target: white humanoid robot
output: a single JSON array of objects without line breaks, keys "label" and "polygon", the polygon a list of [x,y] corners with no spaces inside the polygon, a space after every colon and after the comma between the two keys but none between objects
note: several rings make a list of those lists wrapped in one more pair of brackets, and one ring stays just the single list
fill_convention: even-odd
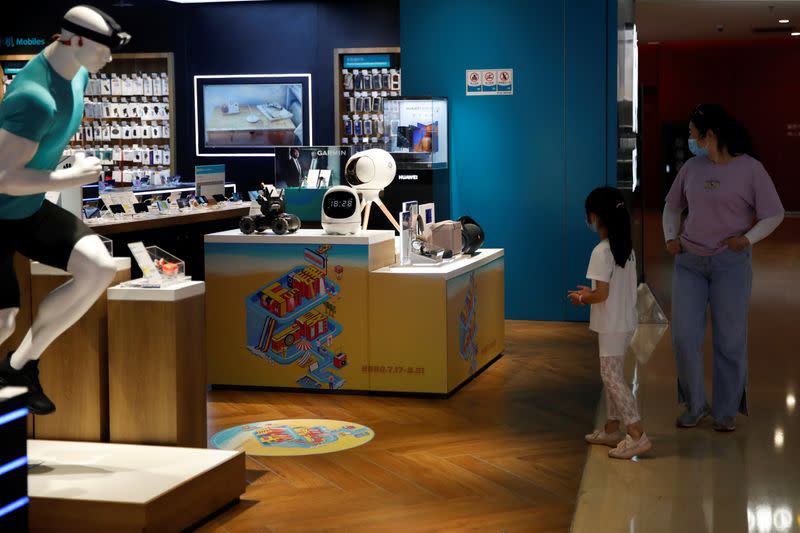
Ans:
[{"label": "white humanoid robot", "polygon": [[0,344],[13,333],[20,302],[19,288],[13,266],[13,254],[18,252],[29,258],[72,273],[72,279],[49,294],[42,302],[27,334],[16,350],[0,361],[0,386],[15,385],[28,387],[27,403],[33,414],[49,414],[56,408],[42,390],[38,377],[38,359],[45,349],[60,335],[85,314],[110,283],[115,273],[115,264],[101,240],[74,215],[44,199],[45,191],[61,191],[97,181],[103,169],[98,159],[77,154],[71,168],[55,170],[65,147],[81,123],[83,112],[83,96],[88,79],[88,72],[95,73],[111,61],[111,49],[123,45],[130,39],[108,15],[92,7],[78,6],[69,10],[63,18],[60,35],[21,70],[7,89],[0,106]]}]

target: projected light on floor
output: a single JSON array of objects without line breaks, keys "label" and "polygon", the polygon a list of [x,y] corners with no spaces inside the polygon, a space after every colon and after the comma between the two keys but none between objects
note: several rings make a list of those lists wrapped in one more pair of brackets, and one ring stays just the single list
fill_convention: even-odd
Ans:
[{"label": "projected light on floor", "polygon": [[211,444],[214,448],[233,450],[244,450],[248,455],[265,456],[295,456],[325,454],[342,451],[364,445],[372,440],[376,434],[369,428],[355,423],[331,420],[309,419],[294,419],[257,422],[229,428],[214,435],[211,439]]}]

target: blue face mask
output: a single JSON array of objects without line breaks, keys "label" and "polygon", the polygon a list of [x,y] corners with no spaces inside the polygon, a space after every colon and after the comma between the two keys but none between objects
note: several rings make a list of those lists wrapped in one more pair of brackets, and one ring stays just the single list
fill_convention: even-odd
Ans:
[{"label": "blue face mask", "polygon": [[587,226],[590,230],[591,231],[595,233],[598,233],[598,229],[597,224],[588,220],[586,222]]},{"label": "blue face mask", "polygon": [[705,148],[701,148],[698,144],[697,140],[689,137],[688,141],[689,149],[692,154],[696,156],[708,156],[708,150]]}]

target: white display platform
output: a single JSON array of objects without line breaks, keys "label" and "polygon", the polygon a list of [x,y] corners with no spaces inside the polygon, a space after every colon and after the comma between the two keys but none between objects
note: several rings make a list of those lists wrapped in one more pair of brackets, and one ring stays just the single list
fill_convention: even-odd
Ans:
[{"label": "white display platform", "polygon": [[203,449],[78,442],[28,440],[29,463],[37,465],[29,470],[30,522],[31,531],[152,531],[161,532],[180,531],[200,521],[236,499],[245,491],[245,456],[243,452]]},{"label": "white display platform", "polygon": [[343,244],[370,245],[394,239],[395,232],[391,230],[363,230],[354,235],[328,235],[321,229],[301,229],[292,234],[277,235],[268,230],[263,234],[255,233],[248,235],[243,234],[237,229],[205,235],[205,243],[236,243],[251,244],[255,243],[276,244],[282,243],[289,244],[315,244],[321,242],[332,245]]},{"label": "white display platform", "polygon": [[431,277],[435,277],[447,280],[455,278],[464,273],[478,268],[495,260],[504,256],[504,249],[495,249],[487,248],[485,249],[479,249],[475,256],[460,256],[452,260],[445,260],[441,264],[431,265],[394,265],[375,270],[371,273],[374,275],[389,274],[398,275],[409,275]]},{"label": "white display platform", "polygon": [[108,300],[119,301],[149,301],[172,302],[184,300],[195,296],[199,296],[205,294],[205,283],[201,281],[192,281],[190,280],[159,288],[152,288],[132,287],[119,285],[108,289],[107,294]]}]

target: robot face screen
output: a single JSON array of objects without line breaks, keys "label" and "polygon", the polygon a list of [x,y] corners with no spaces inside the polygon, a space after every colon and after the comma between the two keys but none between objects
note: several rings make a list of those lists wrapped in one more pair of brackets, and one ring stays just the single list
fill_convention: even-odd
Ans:
[{"label": "robot face screen", "polygon": [[323,208],[324,214],[332,219],[346,219],[355,214],[357,207],[357,200],[354,192],[346,191],[334,191],[329,193],[324,197]]}]

